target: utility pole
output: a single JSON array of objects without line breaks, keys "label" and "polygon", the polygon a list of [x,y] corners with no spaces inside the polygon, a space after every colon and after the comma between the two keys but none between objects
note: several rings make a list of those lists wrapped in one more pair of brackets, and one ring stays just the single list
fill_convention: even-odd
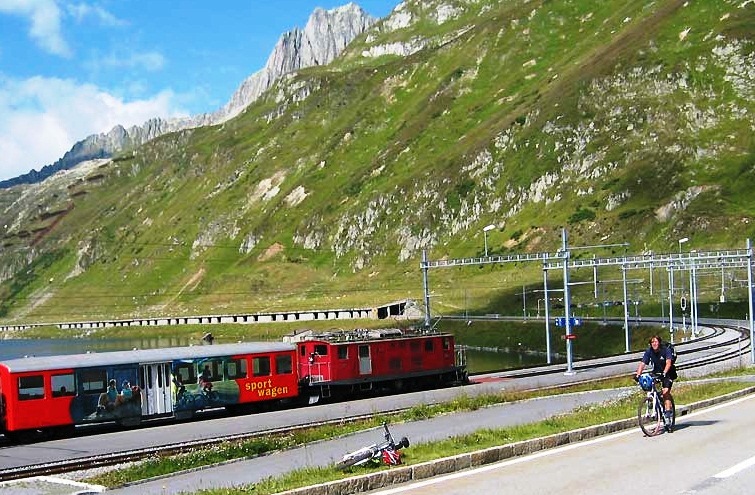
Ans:
[{"label": "utility pole", "polygon": [[748,261],[747,265],[748,283],[748,292],[749,314],[748,316],[749,320],[751,356],[751,363],[755,365],[755,345],[753,345],[755,337],[755,331],[753,323],[753,290],[752,267],[752,248],[751,241],[748,237],[746,245]]},{"label": "utility pole", "polygon": [[673,271],[673,267],[669,266],[668,268],[669,278],[669,320],[670,342],[674,344],[674,338],[673,315],[673,295],[674,287],[673,289],[674,280]]},{"label": "utility pole", "polygon": [[430,328],[430,298],[429,291],[428,272],[429,270],[427,254],[427,250],[422,250],[422,264],[423,280],[424,300],[425,304],[424,327],[426,328]]},{"label": "utility pole", "polygon": [[573,367],[573,361],[572,344],[570,314],[569,279],[568,263],[569,257],[567,234],[565,227],[562,231],[562,243],[563,265],[564,300],[565,330],[567,365],[566,375],[571,375],[575,374]]},{"label": "utility pole", "polygon": [[630,340],[628,316],[628,294],[627,289],[626,268],[623,264],[621,268],[622,273],[623,291],[624,322],[625,336],[625,352],[628,353],[630,352]]},{"label": "utility pole", "polygon": [[549,300],[547,278],[548,276],[547,265],[545,262],[543,271],[544,279],[545,317],[545,332],[546,342],[547,364],[552,364],[551,349],[550,333],[549,322]]}]

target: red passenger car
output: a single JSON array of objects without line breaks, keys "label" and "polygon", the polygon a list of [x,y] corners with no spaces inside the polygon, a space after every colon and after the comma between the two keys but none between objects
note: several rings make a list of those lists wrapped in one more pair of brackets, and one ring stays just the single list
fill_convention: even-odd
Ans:
[{"label": "red passenger car", "polygon": [[298,397],[299,393],[295,346],[282,343],[240,343],[236,344],[125,351],[13,359],[0,363],[0,431],[8,437],[29,437],[39,430],[70,428],[76,425],[114,421],[124,425],[135,425],[146,419],[157,417],[186,417],[201,409],[221,407],[238,408],[262,402],[269,402]]},{"label": "red passenger car", "polygon": [[414,332],[395,329],[375,329],[324,333],[318,334],[307,332],[287,337],[288,341],[296,341],[300,377],[309,389],[310,403],[317,396],[321,397],[380,388],[398,390],[437,386],[467,382],[466,368],[454,348],[454,338],[451,334]]}]

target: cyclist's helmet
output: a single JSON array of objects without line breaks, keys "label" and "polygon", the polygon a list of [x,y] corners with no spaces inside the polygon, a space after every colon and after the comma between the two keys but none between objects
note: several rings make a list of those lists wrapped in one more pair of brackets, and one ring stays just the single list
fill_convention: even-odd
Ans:
[{"label": "cyclist's helmet", "polygon": [[650,391],[653,387],[653,381],[652,377],[648,374],[642,374],[639,378],[639,383],[641,387],[644,391]]}]

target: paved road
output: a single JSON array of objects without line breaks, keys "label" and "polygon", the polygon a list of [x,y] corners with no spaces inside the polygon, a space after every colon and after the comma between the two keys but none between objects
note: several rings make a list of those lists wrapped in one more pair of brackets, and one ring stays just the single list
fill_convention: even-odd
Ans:
[{"label": "paved road", "polygon": [[587,495],[657,493],[708,495],[746,494],[755,492],[755,436],[748,433],[755,427],[755,396],[752,395],[680,417],[675,433],[648,438],[635,429],[502,462],[371,493],[375,495],[467,495],[471,493],[512,493],[525,494],[558,493]]},{"label": "paved road", "polygon": [[[330,465],[338,461],[345,453],[382,440],[382,429],[375,429],[340,439],[318,442],[298,449],[294,449],[246,461],[236,462],[171,477],[169,481],[155,480],[107,492],[119,495],[171,494],[191,492],[201,488],[240,486],[257,482],[267,477],[281,475],[298,468]],[[405,436],[413,443],[422,443],[444,439],[452,436],[470,433],[483,428],[493,428],[530,423],[570,411],[583,405],[598,403],[630,393],[635,388],[617,390],[606,390],[552,397],[492,407],[467,413],[448,415],[417,422],[398,424],[390,428],[395,439]]]}]

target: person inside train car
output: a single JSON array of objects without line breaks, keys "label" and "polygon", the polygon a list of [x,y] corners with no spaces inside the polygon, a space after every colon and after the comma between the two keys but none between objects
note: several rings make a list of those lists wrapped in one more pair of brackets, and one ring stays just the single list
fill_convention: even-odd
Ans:
[{"label": "person inside train car", "polygon": [[106,410],[112,410],[115,404],[118,397],[118,392],[116,388],[116,383],[115,379],[110,379],[108,383],[108,388],[106,392],[100,394],[98,401],[98,405],[97,409],[98,413],[100,413]]},{"label": "person inside train car", "polygon": [[133,398],[133,394],[129,380],[125,380],[122,384],[122,388],[120,393],[116,399],[116,406],[120,405],[131,400]]},{"label": "person inside train car", "polygon": [[209,365],[205,365],[205,366],[199,378],[199,384],[203,390],[208,391],[212,390],[212,373],[210,369]]},{"label": "person inside train car", "polygon": [[173,382],[175,386],[176,390],[176,402],[180,402],[186,391],[185,385],[183,379],[180,373],[174,370],[173,377]]}]

